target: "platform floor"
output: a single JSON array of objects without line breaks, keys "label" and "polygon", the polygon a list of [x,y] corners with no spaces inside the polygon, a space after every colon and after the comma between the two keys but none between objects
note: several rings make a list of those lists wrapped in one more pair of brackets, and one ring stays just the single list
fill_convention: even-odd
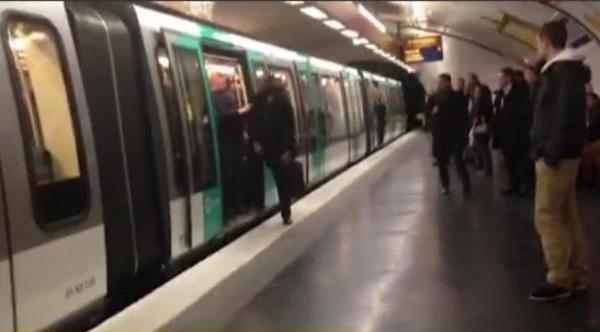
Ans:
[{"label": "platform floor", "polygon": [[[453,173],[453,193],[448,198],[440,195],[436,169],[431,164],[429,141],[426,135],[419,135],[408,148],[389,158],[375,176],[319,211],[318,218],[334,218],[332,222],[307,249],[288,265],[234,315],[222,331],[337,331],[588,331],[600,327],[600,275],[599,266],[600,240],[600,193],[586,192],[580,195],[581,207],[587,231],[593,268],[592,293],[562,303],[544,304],[529,302],[527,293],[542,280],[544,272],[540,247],[532,223],[532,204],[531,200],[500,197],[490,180],[473,175],[474,195],[464,199]],[[198,320],[195,331],[202,331],[205,323]],[[177,327],[177,319],[170,326]]]}]

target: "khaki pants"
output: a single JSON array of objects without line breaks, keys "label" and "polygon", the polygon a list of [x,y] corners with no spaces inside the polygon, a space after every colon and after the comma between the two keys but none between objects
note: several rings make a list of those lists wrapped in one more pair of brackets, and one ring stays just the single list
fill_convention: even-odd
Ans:
[{"label": "khaki pants", "polygon": [[571,289],[573,281],[587,282],[588,263],[585,243],[576,198],[576,182],[579,165],[579,159],[562,160],[557,170],[547,166],[542,159],[536,163],[536,172],[537,176],[535,206],[535,225],[541,240],[548,272],[547,279],[549,283]]}]

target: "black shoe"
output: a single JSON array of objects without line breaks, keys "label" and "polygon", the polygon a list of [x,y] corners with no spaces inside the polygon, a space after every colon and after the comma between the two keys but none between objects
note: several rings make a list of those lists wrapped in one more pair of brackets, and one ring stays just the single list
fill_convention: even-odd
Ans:
[{"label": "black shoe", "polygon": [[463,194],[467,196],[471,194],[472,192],[472,190],[470,186],[466,187],[464,187],[463,190]]},{"label": "black shoe", "polygon": [[568,298],[572,295],[570,291],[566,288],[550,284],[545,284],[534,291],[529,295],[529,299],[533,301],[547,302],[552,301]]},{"label": "black shoe", "polygon": [[441,191],[442,195],[447,196],[450,194],[449,189],[447,188],[443,188]]},{"label": "black shoe", "polygon": [[292,225],[293,223],[293,221],[291,217],[286,217],[288,218],[283,218],[283,224],[287,226]]}]

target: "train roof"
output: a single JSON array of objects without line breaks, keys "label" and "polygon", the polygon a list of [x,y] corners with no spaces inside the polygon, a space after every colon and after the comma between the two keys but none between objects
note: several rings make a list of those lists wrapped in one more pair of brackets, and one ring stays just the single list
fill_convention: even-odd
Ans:
[{"label": "train roof", "polygon": [[158,31],[165,29],[189,35],[193,37],[221,42],[272,58],[277,59],[307,64],[323,71],[339,73],[344,72],[358,77],[362,71],[364,77],[369,77],[382,82],[387,82],[394,85],[401,84],[393,79],[341,64],[328,60],[300,53],[296,51],[258,40],[226,27],[175,11],[167,9],[151,3],[137,3],[133,5],[141,26]]}]

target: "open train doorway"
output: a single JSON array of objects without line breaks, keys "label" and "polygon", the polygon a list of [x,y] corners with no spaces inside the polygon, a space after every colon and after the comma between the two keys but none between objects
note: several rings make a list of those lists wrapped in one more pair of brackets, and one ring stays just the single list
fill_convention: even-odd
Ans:
[{"label": "open train doorway", "polygon": [[253,162],[251,145],[249,141],[247,125],[248,112],[250,108],[249,101],[249,89],[248,82],[244,68],[244,57],[213,53],[207,50],[205,54],[205,66],[210,85],[213,105],[217,119],[220,151],[224,219],[226,226],[244,222],[258,210],[262,209],[262,191],[255,190],[258,186],[251,182],[258,178],[255,173],[262,172],[261,166]]}]

